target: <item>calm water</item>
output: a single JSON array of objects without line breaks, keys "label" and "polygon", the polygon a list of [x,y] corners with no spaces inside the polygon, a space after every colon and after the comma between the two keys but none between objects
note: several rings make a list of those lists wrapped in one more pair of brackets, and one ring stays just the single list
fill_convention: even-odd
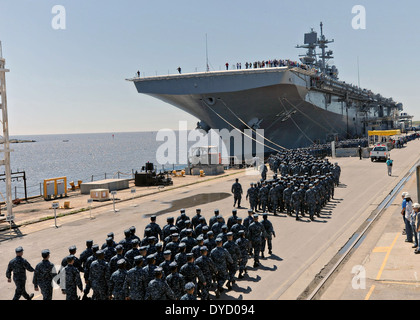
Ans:
[{"label": "calm water", "polygon": [[[28,196],[40,194],[40,185],[46,179],[66,176],[68,182],[81,180],[87,182],[94,180],[101,180],[105,178],[118,178],[117,172],[121,172],[120,178],[132,178],[132,172],[140,171],[142,166],[148,161],[154,163],[158,171],[162,169],[162,165],[156,161],[156,150],[164,143],[156,140],[156,132],[136,132],[132,133],[113,133],[49,135],[29,136],[12,136],[11,139],[30,140],[36,140],[34,143],[12,143],[11,164],[12,172],[25,171],[27,179]],[[24,190],[22,181],[13,181],[12,186],[13,200],[17,191],[17,198],[24,198]],[[0,180],[0,190],[5,197],[5,183]],[[177,165],[175,169],[185,168],[185,165]],[[173,165],[166,165],[165,169],[172,169]]]}]

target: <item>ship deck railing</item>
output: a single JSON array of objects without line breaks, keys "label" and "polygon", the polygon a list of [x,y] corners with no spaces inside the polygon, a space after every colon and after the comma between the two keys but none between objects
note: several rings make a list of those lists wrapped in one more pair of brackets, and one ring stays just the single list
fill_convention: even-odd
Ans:
[{"label": "ship deck railing", "polygon": [[[219,70],[196,72],[183,73],[163,75],[145,76],[136,77],[125,79],[128,81],[139,81],[160,80],[165,79],[188,78],[193,78],[198,77],[209,76],[235,74],[263,73],[279,72],[279,71],[283,72],[289,70],[298,71],[309,75],[308,71],[298,67],[281,66],[277,67],[252,68],[244,69],[239,69]],[[310,74],[314,75],[315,73]]]}]

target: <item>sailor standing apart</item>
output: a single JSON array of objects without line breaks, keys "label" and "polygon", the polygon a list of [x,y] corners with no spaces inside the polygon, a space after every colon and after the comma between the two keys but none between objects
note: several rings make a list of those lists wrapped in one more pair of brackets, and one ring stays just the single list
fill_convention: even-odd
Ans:
[{"label": "sailor standing apart", "polygon": [[390,157],[389,155],[388,158],[386,162],[388,173],[389,177],[390,176],[392,175],[392,171],[393,161]]}]

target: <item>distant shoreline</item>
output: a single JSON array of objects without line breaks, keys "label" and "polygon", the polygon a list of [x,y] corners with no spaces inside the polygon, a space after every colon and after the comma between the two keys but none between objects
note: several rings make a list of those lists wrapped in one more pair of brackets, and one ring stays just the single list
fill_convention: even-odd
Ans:
[{"label": "distant shoreline", "polygon": [[[12,143],[28,143],[37,142],[34,140],[26,140],[14,139],[10,139],[9,142]],[[3,142],[0,143],[3,144]]]}]

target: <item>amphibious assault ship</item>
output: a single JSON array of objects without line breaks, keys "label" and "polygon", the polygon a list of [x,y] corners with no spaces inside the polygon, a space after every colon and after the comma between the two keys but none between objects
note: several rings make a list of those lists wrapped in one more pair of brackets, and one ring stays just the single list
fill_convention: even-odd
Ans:
[{"label": "amphibious assault ship", "polygon": [[333,58],[333,53],[327,46],[335,40],[328,40],[323,33],[322,21],[320,27],[320,37],[313,29],[304,35],[304,44],[295,47],[307,49],[306,54],[299,57],[300,63],[289,60],[277,60],[246,64],[246,68],[240,68],[212,71],[194,73],[147,77],[138,77],[126,80],[133,81],[139,93],[147,94],[175,106],[199,119],[196,127],[208,131],[212,129],[240,130],[242,132],[251,132],[264,128],[264,140],[265,151],[278,151],[283,148],[293,149],[331,141],[364,136],[372,129],[383,130],[392,129],[398,126],[397,118],[403,107],[401,103],[394,102],[392,98],[386,98],[381,95],[345,82],[338,79],[338,68],[327,63]]}]

